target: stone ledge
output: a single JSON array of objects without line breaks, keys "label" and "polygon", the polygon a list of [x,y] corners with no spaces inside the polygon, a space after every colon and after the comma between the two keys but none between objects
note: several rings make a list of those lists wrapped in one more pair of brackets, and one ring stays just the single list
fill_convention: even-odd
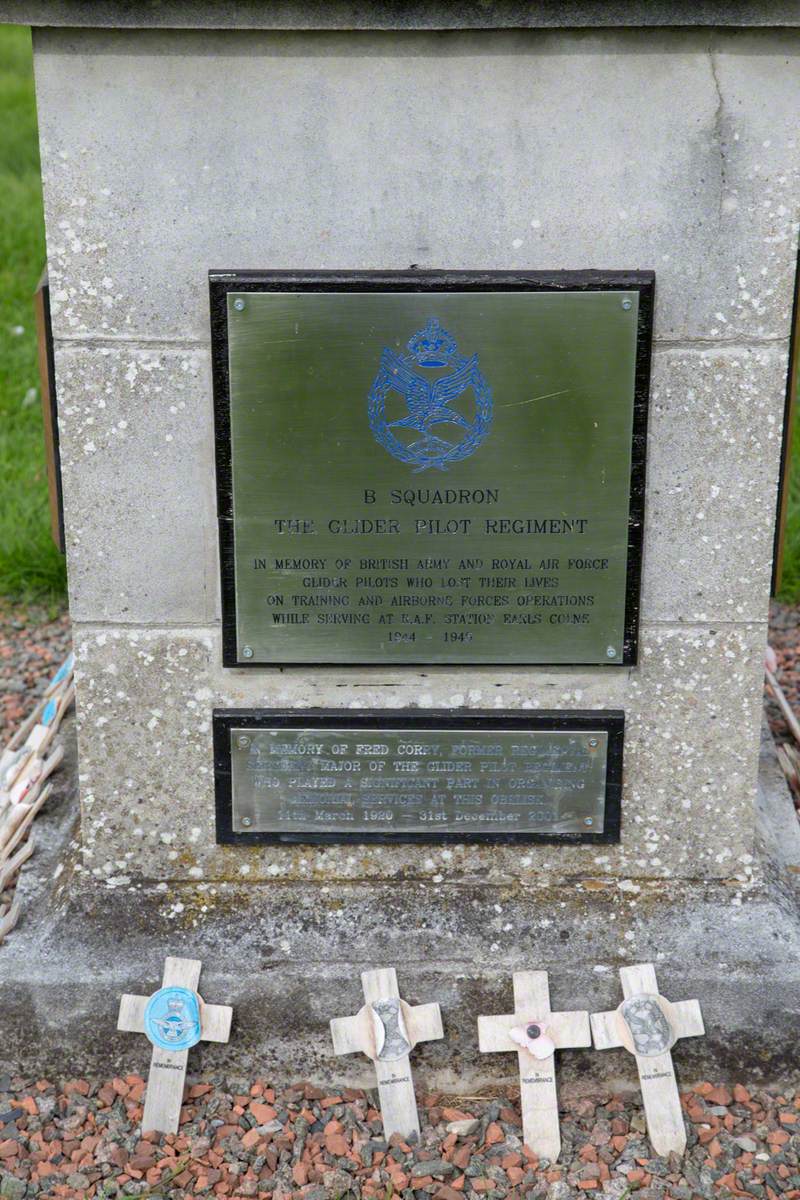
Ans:
[{"label": "stone ledge", "polygon": [[[619,1002],[618,967],[633,961],[655,961],[663,993],[674,999],[699,997],[709,1036],[680,1044],[675,1056],[685,1084],[707,1075],[784,1083],[800,1071],[796,1034],[800,1008],[800,830],[770,742],[763,752],[759,820],[769,882],[744,892],[734,883],[655,881],[622,887],[584,879],[563,887],[426,886],[418,883],[337,885],[321,889],[296,884],[208,888],[168,885],[116,889],[77,887],[71,870],[75,772],[62,772],[57,799],[37,825],[39,848],[22,880],[23,922],[0,950],[0,1068],[32,1074],[146,1069],[148,1045],[115,1031],[117,1000],[122,991],[156,989],[166,953],[200,957],[206,964],[201,989],[208,1001],[233,1003],[237,1012],[231,1045],[199,1052],[192,1065],[247,1071],[255,1064],[272,1077],[369,1083],[365,1062],[339,1063],[329,1053],[328,1018],[360,1007],[359,970],[381,962],[397,964],[408,999],[441,1001],[447,1039],[419,1050],[418,1084],[458,1090],[512,1079],[514,1063],[478,1055],[475,1014],[502,1010],[511,1001],[510,971],[523,964],[549,967],[555,1004],[608,1008]],[[624,1054],[564,1054],[560,1071],[572,1087],[633,1086],[636,1070]],[[56,882],[52,877],[63,862],[69,864]]]},{"label": "stone ledge", "polygon": [[411,5],[402,0],[263,0],[172,0],[135,4],[125,0],[4,0],[0,5],[0,22],[69,27],[261,29],[290,30],[410,30],[650,27],[784,27],[800,25],[800,12],[792,0],[700,0],[688,5],[669,0],[603,0],[502,0],[455,3],[451,0],[419,0]]}]

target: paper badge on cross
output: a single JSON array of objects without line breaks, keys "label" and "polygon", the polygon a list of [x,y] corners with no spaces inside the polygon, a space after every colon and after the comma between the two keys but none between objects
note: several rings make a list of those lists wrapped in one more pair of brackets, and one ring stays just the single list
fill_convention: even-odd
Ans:
[{"label": "paper badge on cross", "polygon": [[442,1039],[443,1031],[439,1003],[411,1006],[400,998],[395,968],[385,968],[363,972],[361,976],[365,1004],[355,1016],[331,1019],[330,1025],[335,1055],[342,1055],[361,1052],[373,1060],[376,1072],[385,1137],[397,1132],[405,1138],[419,1133],[419,1123],[409,1054],[419,1042]]},{"label": "paper badge on cross", "polygon": [[551,1012],[547,971],[518,971],[513,973],[514,1012],[510,1014],[478,1016],[479,1049],[484,1053],[518,1051],[524,1143],[539,1157],[555,1162],[561,1149],[555,1069],[555,1049],[591,1047],[591,1036],[588,1011]]},{"label": "paper badge on cross", "polygon": [[122,995],[117,1025],[120,1031],[144,1033],[153,1046],[142,1124],[143,1131],[178,1132],[189,1049],[201,1041],[225,1043],[229,1040],[233,1009],[229,1007],[206,1004],[197,992],[202,965],[198,960],[166,958],[161,988],[151,996]]},{"label": "paper badge on cross", "polygon": [[624,999],[615,1011],[592,1014],[591,1023],[595,1047],[600,1050],[622,1046],[636,1057],[650,1143],[658,1155],[665,1156],[672,1152],[683,1154],[686,1147],[686,1135],[678,1090],[670,1050],[677,1040],[686,1037],[703,1036],[705,1032],[699,1001],[691,1000],[672,1003],[659,994],[655,970],[653,964],[641,964],[619,969]]}]

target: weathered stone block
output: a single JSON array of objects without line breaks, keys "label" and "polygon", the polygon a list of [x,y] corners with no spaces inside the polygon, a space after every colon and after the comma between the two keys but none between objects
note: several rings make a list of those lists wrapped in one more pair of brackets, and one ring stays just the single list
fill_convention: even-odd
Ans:
[{"label": "weathered stone block", "polygon": [[642,611],[645,620],[699,623],[766,619],[771,575],[787,356],[784,347],[737,349],[720,346],[716,348],[661,350],[655,354],[650,403]]},{"label": "weathered stone block", "polygon": [[800,109],[799,31],[746,32],[627,31],[530,31],[373,34],[150,31],[36,30],[37,84],[56,336],[206,337],[205,274],[210,267],[369,268],[655,268],[658,272],[657,336],[669,339],[785,338],[789,324],[798,192],[796,112]]},{"label": "weathered stone block", "polygon": [[214,476],[214,448],[210,374],[207,351],[198,348],[174,349],[120,345],[88,348],[60,345],[56,357],[59,380],[59,424],[69,566],[70,608],[74,620],[197,623],[213,621],[218,615],[218,565]]},{"label": "weathered stone block", "polygon": [[[619,877],[746,877],[752,861],[755,786],[764,631],[758,624],[707,628],[647,627],[641,667],[630,671],[519,671],[482,668],[471,671],[468,690],[455,670],[297,670],[223,671],[219,665],[219,636],[215,630],[110,630],[77,626],[81,767],[84,802],[83,833],[88,868],[100,879],[160,878],[333,880],[422,878],[439,883],[478,879],[504,885],[543,875],[559,878],[575,874]],[[347,709],[402,707],[471,709],[625,708],[627,723],[622,845],[618,846],[459,846],[221,847],[215,846],[211,714],[213,707],[337,707]]]}]

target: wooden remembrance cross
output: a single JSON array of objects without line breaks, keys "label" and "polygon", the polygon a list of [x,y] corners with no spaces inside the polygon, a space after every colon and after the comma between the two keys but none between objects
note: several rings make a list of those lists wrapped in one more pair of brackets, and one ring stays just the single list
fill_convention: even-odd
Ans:
[{"label": "wooden remembrance cross", "polygon": [[233,1009],[229,1007],[205,1004],[197,993],[202,964],[197,960],[166,958],[162,986],[152,997],[122,995],[117,1028],[122,1031],[144,1033],[154,1046],[142,1122],[142,1131],[178,1132],[189,1048],[202,1040],[224,1043],[229,1040]]},{"label": "wooden remembrance cross", "polygon": [[417,1042],[441,1039],[443,1035],[440,1007],[437,1002],[412,1007],[400,998],[395,968],[383,968],[364,972],[361,976],[365,1004],[355,1016],[331,1019],[330,1025],[335,1055],[362,1052],[372,1059],[376,1070],[385,1137],[398,1133],[405,1138],[419,1133],[419,1123],[409,1056]]},{"label": "wooden remembrance cross", "polygon": [[653,964],[641,964],[620,969],[624,1000],[616,1010],[591,1015],[591,1023],[595,1047],[600,1050],[622,1046],[635,1056],[647,1121],[648,1134],[652,1147],[659,1156],[666,1156],[673,1151],[682,1155],[686,1147],[686,1136],[680,1100],[670,1050],[679,1038],[705,1035],[699,1002],[694,1000],[671,1003],[659,994],[655,970]]},{"label": "wooden remembrance cross", "polygon": [[588,1011],[551,1012],[547,971],[519,971],[513,973],[514,1014],[478,1016],[479,1048],[483,1053],[518,1051],[524,1143],[539,1157],[554,1162],[558,1157],[561,1145],[555,1072],[555,1049],[592,1046]]}]

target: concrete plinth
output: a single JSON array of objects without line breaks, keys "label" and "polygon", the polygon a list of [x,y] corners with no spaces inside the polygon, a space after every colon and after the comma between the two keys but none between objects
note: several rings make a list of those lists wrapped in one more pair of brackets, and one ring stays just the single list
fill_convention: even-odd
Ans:
[{"label": "concrete plinth", "polygon": [[[306,1077],[322,1083],[371,1083],[367,1060],[343,1063],[332,1056],[327,1020],[361,1006],[359,972],[371,966],[396,965],[408,1000],[441,1002],[446,1032],[444,1041],[420,1046],[415,1062],[418,1084],[462,1092],[494,1082],[515,1083],[516,1058],[478,1055],[476,1015],[508,1009],[514,968],[549,968],[553,1001],[560,1007],[606,1009],[620,1002],[618,967],[637,961],[655,961],[662,992],[672,999],[700,998],[708,1037],[680,1043],[674,1054],[684,1085],[705,1077],[784,1083],[800,1073],[796,1036],[800,1014],[800,927],[796,908],[800,889],[800,830],[770,741],[764,741],[760,770],[758,860],[760,883],[583,879],[566,888],[540,880],[525,888],[518,885],[342,882],[311,891],[300,883],[196,885],[168,884],[85,886],[72,863],[54,879],[58,864],[73,857],[74,774],[62,775],[56,801],[37,825],[40,846],[21,882],[25,918],[0,952],[0,1010],[3,1014],[0,1070],[51,1074],[145,1071],[150,1053],[145,1039],[115,1032],[118,997],[122,992],[156,990],[167,953],[203,959],[202,991],[209,1001],[235,1005],[234,1028],[229,1046],[194,1050],[192,1065],[267,1076],[280,1082]],[[635,1087],[635,1065],[624,1052],[572,1051],[561,1056],[562,1080],[571,1087]]]}]

